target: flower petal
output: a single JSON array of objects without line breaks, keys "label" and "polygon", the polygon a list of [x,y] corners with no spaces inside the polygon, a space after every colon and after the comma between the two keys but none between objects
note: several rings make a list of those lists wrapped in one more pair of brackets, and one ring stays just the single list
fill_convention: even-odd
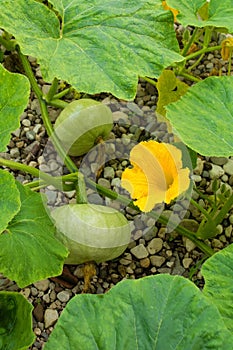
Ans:
[{"label": "flower petal", "polygon": [[186,169],[180,169],[176,177],[174,178],[173,183],[168,189],[166,193],[166,198],[165,203],[169,204],[170,202],[188,189],[190,184],[189,174],[190,172],[188,168],[184,168]]},{"label": "flower petal", "polygon": [[121,185],[131,194],[131,196],[135,201],[135,203],[142,211],[147,212],[153,209],[156,204],[164,202],[169,203],[180,194],[188,189],[190,182],[188,168],[182,169],[182,153],[180,149],[172,145],[151,140],[142,142],[137,145],[131,150],[130,157],[130,161],[133,167],[125,170],[122,175]]}]

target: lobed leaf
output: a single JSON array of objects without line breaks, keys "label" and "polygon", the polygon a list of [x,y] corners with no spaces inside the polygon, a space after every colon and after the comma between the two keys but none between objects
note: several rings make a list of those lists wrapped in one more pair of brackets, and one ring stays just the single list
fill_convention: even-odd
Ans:
[{"label": "lobed leaf", "polygon": [[[199,27],[211,26],[227,28],[229,32],[233,32],[233,23],[232,19],[233,15],[233,0],[228,0],[222,1],[216,0],[212,0],[207,4],[208,8],[206,8],[206,0],[167,0],[166,3],[170,6],[175,8],[180,11],[177,16],[177,20],[184,26],[191,25]],[[202,19],[202,13],[205,16]],[[201,10],[205,7],[204,11]]]},{"label": "lobed leaf", "polygon": [[31,315],[33,307],[25,298],[24,296],[18,293],[12,292],[0,292],[0,315],[1,313],[0,322],[0,348],[7,350],[18,350],[27,349],[33,343],[35,336],[32,330],[32,315]]},{"label": "lobed leaf", "polygon": [[138,79],[138,75],[145,76],[158,77],[164,68],[176,61],[182,61],[183,57],[179,53],[179,48],[173,26],[173,15],[168,11],[164,11],[161,0],[132,0],[128,1],[122,0],[115,1],[111,0],[97,0],[91,3],[87,0],[82,1],[76,0],[51,0],[50,2],[58,12],[59,16],[53,10],[49,10],[46,6],[33,0],[18,0],[13,2],[8,0],[2,0],[0,6],[1,15],[0,20],[0,27],[13,34],[18,42],[24,54],[37,57],[40,64],[43,76],[46,81],[52,81],[55,77],[65,80],[78,90],[92,94],[104,91],[112,93],[120,98],[131,99],[135,96]]},{"label": "lobed leaf", "polygon": [[231,332],[233,331],[233,308],[232,304],[233,296],[233,286],[232,282],[233,278],[233,243],[219,252],[215,254],[204,263],[202,267],[202,273],[205,280],[205,284],[203,292],[217,307],[226,325]]},{"label": "lobed leaf", "polygon": [[217,308],[209,302],[192,282],[180,276],[158,275],[134,280],[125,280],[119,283],[104,295],[78,295],[71,300],[65,308],[45,346],[44,350],[63,349],[76,349],[121,350],[125,349],[130,350],[162,350],[167,349],[187,350],[194,349],[232,349],[232,336],[227,330]]},{"label": "lobed leaf", "polygon": [[20,125],[20,116],[23,112],[26,107],[28,102],[30,89],[30,85],[28,80],[25,76],[7,71],[0,63],[0,152],[4,152],[10,140],[11,132],[15,131]]},{"label": "lobed leaf", "polygon": [[167,111],[166,117],[170,120],[174,130],[182,141],[192,149],[205,156],[220,156],[227,157],[233,155],[233,139],[232,134],[233,112],[233,76],[225,76],[217,77],[213,76],[202,81],[189,88],[186,94],[180,98],[180,100],[165,107]]},{"label": "lobed leaf", "polygon": [[20,195],[16,185],[15,182],[13,175],[6,171],[0,169],[0,214],[1,212],[0,219],[0,234],[5,230],[9,222],[10,222],[20,209],[21,202],[20,201]]},{"label": "lobed leaf", "polygon": [[36,281],[61,274],[64,260],[67,255],[67,251],[63,245],[54,237],[55,228],[48,215],[45,209],[45,204],[39,194],[33,192],[29,189],[24,188],[20,183],[16,183],[20,194],[21,206],[20,210],[9,224],[5,232],[0,237],[0,271],[9,278],[17,282],[20,287],[24,287]]}]

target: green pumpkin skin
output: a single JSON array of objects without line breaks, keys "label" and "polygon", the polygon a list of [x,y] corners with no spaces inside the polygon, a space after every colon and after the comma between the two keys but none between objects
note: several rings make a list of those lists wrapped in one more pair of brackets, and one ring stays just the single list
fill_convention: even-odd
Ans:
[{"label": "green pumpkin skin", "polygon": [[93,204],[69,204],[55,209],[50,213],[55,223],[57,230],[56,237],[69,249],[69,255],[65,262],[67,264],[80,264],[89,261],[94,261],[98,263],[113,259],[122,254],[127,247],[130,241],[131,233],[130,225],[125,216],[115,209],[104,206]]},{"label": "green pumpkin skin", "polygon": [[100,102],[90,99],[79,99],[71,102],[60,114],[56,120],[54,127],[55,131],[65,150],[70,156],[80,156],[87,153],[96,143],[98,139],[102,138],[104,140],[108,137],[113,125],[113,119],[111,110],[107,106]]}]

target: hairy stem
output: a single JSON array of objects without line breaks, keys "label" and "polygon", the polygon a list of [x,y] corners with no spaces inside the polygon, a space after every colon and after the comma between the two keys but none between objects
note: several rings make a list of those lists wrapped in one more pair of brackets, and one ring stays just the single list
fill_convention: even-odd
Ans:
[{"label": "hairy stem", "polygon": [[68,104],[69,103],[62,100],[55,98],[53,99],[48,102],[49,105],[57,108],[64,109]]},{"label": "hairy stem", "polygon": [[41,90],[38,86],[30,65],[26,57],[21,53],[19,47],[18,49],[18,53],[26,73],[28,77],[34,91],[38,99],[40,106],[43,122],[46,129],[48,135],[51,139],[58,153],[66,166],[69,170],[71,172],[76,172],[79,170],[78,169],[69,156],[68,157],[60,144],[60,142],[54,132],[52,124],[49,117],[47,106],[47,104],[43,97],[42,91]]},{"label": "hairy stem", "polygon": [[177,73],[179,74],[178,75],[182,76],[187,79],[195,82],[200,82],[201,80],[201,79],[187,73],[182,71],[181,71]]},{"label": "hairy stem", "polygon": [[214,46],[206,48],[202,48],[202,49],[191,54],[185,57],[184,59],[187,61],[196,57],[202,54],[206,54],[205,53],[217,50],[220,50],[221,49],[221,45],[217,45],[219,46]]},{"label": "hairy stem", "polygon": [[72,89],[70,86],[69,88],[67,88],[61,91],[53,96],[53,99],[59,99],[63,97],[69,93]]},{"label": "hairy stem", "polygon": [[48,174],[43,172],[36,168],[20,163],[15,162],[10,160],[5,160],[7,159],[0,158],[0,165],[3,166],[8,167],[11,169],[13,169],[21,171],[32,175],[33,177],[40,178],[46,182],[46,183],[62,190],[63,190],[62,182],[59,179]]},{"label": "hairy stem", "polygon": [[47,102],[49,103],[53,98],[57,91],[58,87],[58,79],[56,78],[54,78],[51,86],[48,92],[44,97],[46,101]]},{"label": "hairy stem", "polygon": [[143,76],[145,77],[141,77],[142,79],[148,82],[153,85],[157,88],[157,82],[150,78]]},{"label": "hairy stem", "polygon": [[196,36],[197,33],[199,28],[197,27],[196,27],[193,32],[189,41],[184,47],[181,53],[181,55],[186,56],[186,55],[190,48],[193,43],[194,43]]}]

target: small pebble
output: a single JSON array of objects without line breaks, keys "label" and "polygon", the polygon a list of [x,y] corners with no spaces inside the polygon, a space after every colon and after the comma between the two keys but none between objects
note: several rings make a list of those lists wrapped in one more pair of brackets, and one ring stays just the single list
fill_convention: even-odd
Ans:
[{"label": "small pebble", "polygon": [[150,259],[147,257],[140,260],[140,266],[143,268],[148,268],[150,265]]},{"label": "small pebble", "polygon": [[34,285],[38,290],[42,291],[46,291],[49,287],[49,285],[50,281],[47,279],[43,280],[42,280],[34,283]]},{"label": "small pebble", "polygon": [[182,261],[184,268],[188,269],[191,264],[193,261],[193,259],[191,258],[184,258]]},{"label": "small pebble", "polygon": [[141,259],[145,258],[149,255],[147,250],[143,244],[140,244],[138,245],[130,250],[130,251],[137,259]]},{"label": "small pebble", "polygon": [[65,303],[69,301],[70,297],[70,293],[68,291],[64,290],[65,291],[62,291],[57,294],[57,297],[60,301]]},{"label": "small pebble", "polygon": [[158,252],[162,249],[163,245],[163,240],[160,238],[155,238],[153,239],[149,242],[149,243],[147,247],[149,253],[152,255]]},{"label": "small pebble", "polygon": [[213,179],[221,177],[223,174],[224,176],[224,172],[223,168],[218,165],[212,164],[212,169],[210,170],[209,171],[210,178]]},{"label": "small pebble", "polygon": [[224,165],[223,166],[224,171],[229,175],[233,175],[233,160],[231,159],[229,159],[227,163]]},{"label": "small pebble", "polygon": [[123,258],[121,258],[119,262],[121,263],[119,264],[125,265],[129,265],[132,261],[132,255],[129,253],[125,253]]},{"label": "small pebble", "polygon": [[44,318],[45,328],[50,328],[48,327],[53,326],[58,319],[59,315],[57,311],[58,310],[50,309],[46,309],[45,311]]},{"label": "small pebble", "polygon": [[151,256],[150,257],[151,264],[152,266],[161,267],[163,263],[164,263],[166,259],[162,256],[153,255]]},{"label": "small pebble", "polygon": [[113,168],[111,167],[105,167],[104,170],[104,178],[107,179],[113,179],[115,175],[115,172]]}]

